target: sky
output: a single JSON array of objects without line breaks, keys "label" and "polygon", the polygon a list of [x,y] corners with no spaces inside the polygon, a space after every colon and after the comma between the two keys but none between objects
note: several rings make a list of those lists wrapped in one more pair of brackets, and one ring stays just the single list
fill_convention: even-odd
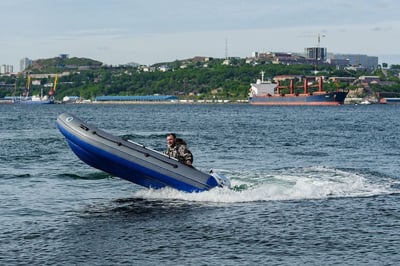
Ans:
[{"label": "sky", "polygon": [[[71,0],[14,0],[0,2],[1,17],[2,25],[0,29],[0,65],[14,65],[14,71],[19,71],[19,60],[26,57],[33,60],[55,57],[65,53],[72,57],[83,57],[97,60],[109,65],[119,65],[133,62],[146,65],[190,58],[197,56],[207,56],[216,58],[233,57],[250,57],[253,51],[264,52],[284,52],[303,53],[305,47],[327,47],[328,53],[361,54],[379,57],[379,63],[400,64],[400,1],[395,0],[241,0]],[[318,44],[318,35],[322,36]]]}]

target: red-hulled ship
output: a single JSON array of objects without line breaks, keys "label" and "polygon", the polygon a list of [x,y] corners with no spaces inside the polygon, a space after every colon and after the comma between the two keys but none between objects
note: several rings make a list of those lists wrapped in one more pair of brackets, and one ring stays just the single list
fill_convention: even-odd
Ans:
[{"label": "red-hulled ship", "polygon": [[[262,78],[255,83],[252,83],[249,93],[249,103],[253,105],[317,105],[321,106],[326,105],[342,105],[347,95],[348,91],[336,91],[328,92],[323,90],[323,78],[319,77],[317,85],[310,85],[307,78],[303,78],[303,86],[295,86],[294,77],[290,77],[290,86],[282,86],[278,80],[278,83],[264,82],[264,73],[262,72]],[[313,87],[317,87],[318,91],[309,91]],[[289,93],[282,93],[283,88],[289,91]],[[302,92],[298,93],[296,89],[303,88]]]}]

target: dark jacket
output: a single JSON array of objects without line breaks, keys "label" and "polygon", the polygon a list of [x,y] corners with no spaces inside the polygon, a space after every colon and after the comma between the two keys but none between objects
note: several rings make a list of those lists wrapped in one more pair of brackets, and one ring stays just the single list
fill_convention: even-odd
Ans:
[{"label": "dark jacket", "polygon": [[189,149],[188,148],[186,143],[183,139],[179,138],[176,138],[176,141],[174,146],[172,147],[168,147],[166,151],[165,150],[165,154],[171,157],[178,159],[179,162],[187,164],[186,163],[186,161],[190,160],[193,164],[193,156]]}]

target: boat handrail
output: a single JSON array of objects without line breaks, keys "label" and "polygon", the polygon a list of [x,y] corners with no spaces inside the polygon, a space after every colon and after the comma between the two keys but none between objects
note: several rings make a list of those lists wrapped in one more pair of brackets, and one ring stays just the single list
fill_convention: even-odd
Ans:
[{"label": "boat handrail", "polygon": [[151,151],[159,154],[168,158],[172,159],[176,161],[177,161],[179,160],[173,157],[171,157],[161,152],[145,146],[145,145],[135,142],[129,139],[125,140],[136,145],[141,146],[141,147]]},{"label": "boat handrail", "polygon": [[146,150],[152,151],[157,153],[167,158],[169,158],[179,162],[178,160],[172,157],[166,155],[155,150],[151,149],[148,148],[143,145],[127,140],[121,139],[121,141],[114,140],[112,138],[108,138],[108,137],[101,134],[95,130],[94,129],[92,133],[102,138],[117,144],[119,146],[124,146],[132,149],[143,154],[147,157],[151,157],[170,165],[174,167],[174,168],[178,168],[178,164],[169,162],[156,157],[157,156],[152,156],[148,153],[136,148],[137,147],[124,145],[124,144],[122,141],[125,141],[133,144],[138,145],[142,148]]}]

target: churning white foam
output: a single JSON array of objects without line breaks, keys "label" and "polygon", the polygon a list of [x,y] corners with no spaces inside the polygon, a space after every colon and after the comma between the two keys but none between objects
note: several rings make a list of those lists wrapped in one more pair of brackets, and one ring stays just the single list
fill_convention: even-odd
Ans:
[{"label": "churning white foam", "polygon": [[[252,202],[257,201],[286,200],[318,199],[348,197],[365,197],[396,192],[391,187],[389,182],[378,182],[365,177],[361,174],[354,173],[341,170],[323,167],[311,167],[307,168],[302,168],[282,169],[268,173],[234,173],[230,176],[236,176],[231,181],[233,189],[221,188],[216,188],[206,192],[196,193],[187,193],[168,188],[158,190],[144,189],[135,192],[135,196],[152,199],[164,199],[203,202],[226,203]],[[229,171],[225,175],[229,177]]]}]

